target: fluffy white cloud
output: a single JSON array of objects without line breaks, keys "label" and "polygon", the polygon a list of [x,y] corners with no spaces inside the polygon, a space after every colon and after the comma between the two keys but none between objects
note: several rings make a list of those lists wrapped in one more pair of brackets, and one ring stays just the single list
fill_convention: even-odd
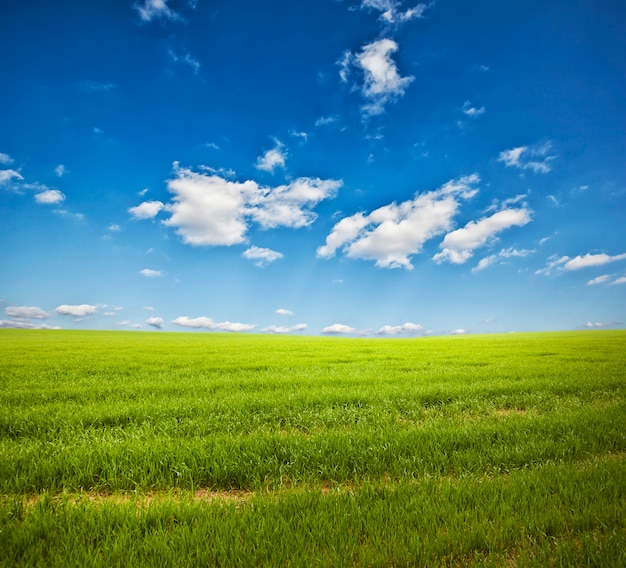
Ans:
[{"label": "fluffy white cloud", "polygon": [[53,329],[57,330],[61,328],[57,326],[52,327],[48,325],[44,324],[36,324],[24,319],[14,319],[10,320],[0,320],[0,328],[6,328],[29,329]]},{"label": "fluffy white cloud", "polygon": [[260,267],[263,267],[270,263],[283,258],[283,254],[279,252],[266,248],[256,247],[258,246],[253,246],[244,251],[242,256],[247,259],[256,261],[255,264]]},{"label": "fluffy white cloud", "polygon": [[292,316],[294,315],[293,312],[287,309],[281,308],[280,308],[275,311],[275,312],[277,315],[288,316]]},{"label": "fluffy white cloud", "polygon": [[343,82],[348,82],[349,73],[352,66],[356,66],[363,73],[363,83],[360,90],[362,95],[367,102],[362,108],[366,116],[378,115],[384,112],[386,104],[402,96],[410,83],[415,79],[411,76],[403,78],[399,73],[396,64],[390,56],[399,50],[398,43],[391,39],[384,38],[363,46],[362,51],[356,54],[346,51],[338,62],[340,69],[340,77]]},{"label": "fluffy white cloud", "polygon": [[531,170],[536,173],[548,173],[551,169],[550,162],[556,157],[547,155],[551,148],[550,142],[545,144],[532,146],[523,146],[503,151],[499,154],[498,161],[503,162],[506,167],[515,167],[522,170]]},{"label": "fluffy white cloud", "polygon": [[276,168],[280,167],[284,168],[286,162],[287,154],[282,143],[278,140],[275,140],[275,147],[267,151],[257,159],[256,168],[271,173],[273,173]]},{"label": "fluffy white cloud", "polygon": [[286,334],[305,330],[308,326],[305,324],[298,324],[290,327],[280,326],[271,325],[267,327],[261,330],[268,333],[281,334]]},{"label": "fluffy white cloud", "polygon": [[477,174],[472,175],[449,181],[437,190],[416,195],[415,199],[398,204],[392,203],[375,210],[369,214],[359,213],[342,219],[335,225],[326,239],[326,244],[318,248],[317,253],[318,257],[327,258],[334,256],[337,250],[341,249],[347,257],[375,260],[378,267],[413,269],[409,256],[419,253],[426,241],[452,228],[452,220],[460,205],[460,199],[468,199],[476,195],[475,185],[480,181]]},{"label": "fluffy white cloud", "polygon": [[183,19],[180,15],[170,8],[167,4],[167,0],[144,0],[143,4],[136,3],[133,7],[138,11],[140,18],[144,21],[148,22],[156,19],[163,18],[173,21],[179,21]]},{"label": "fluffy white cloud", "polygon": [[417,324],[410,322],[405,322],[404,324],[395,326],[387,325],[380,328],[377,333],[380,335],[396,335],[402,333],[414,333],[422,330],[423,328],[422,324]]},{"label": "fluffy white cloud", "polygon": [[59,165],[55,167],[55,174],[59,177],[61,177],[68,173],[68,171],[64,165],[63,164],[59,164]]},{"label": "fluffy white cloud", "polygon": [[198,329],[206,329],[220,331],[231,331],[238,332],[249,331],[255,328],[256,325],[240,323],[227,322],[216,322],[208,317],[204,317],[190,318],[182,315],[171,322],[180,326]]},{"label": "fluffy white cloud", "polygon": [[320,333],[327,334],[353,334],[358,333],[357,329],[344,324],[336,323],[322,329]]},{"label": "fluffy white cloud", "polygon": [[622,277],[619,277],[612,282],[611,285],[617,285],[626,284],[626,276]]},{"label": "fluffy white cloud", "polygon": [[524,257],[535,252],[534,250],[529,250],[523,249],[519,250],[514,248],[506,248],[508,249],[503,249],[498,253],[484,258],[480,260],[477,266],[472,269],[472,272],[477,272],[497,263],[500,263],[504,260],[514,257]]},{"label": "fluffy white cloud", "polygon": [[9,155],[5,153],[0,153],[0,164],[3,165],[8,165],[13,163],[14,159]]},{"label": "fluffy white cloud", "polygon": [[49,189],[38,193],[35,195],[35,199],[38,203],[47,204],[56,204],[60,203],[65,200],[65,195],[61,191],[54,189]]},{"label": "fluffy white cloud", "polygon": [[232,245],[244,242],[250,219],[267,229],[281,226],[295,228],[307,226],[314,222],[316,215],[311,209],[320,201],[333,197],[343,182],[334,180],[322,180],[318,178],[299,178],[287,184],[271,188],[263,187],[251,180],[240,182],[228,180],[218,175],[202,174],[175,165],[176,178],[168,181],[168,188],[173,194],[172,202],[164,208],[172,215],[162,224],[175,228],[185,243],[198,246],[219,245]]},{"label": "fluffy white cloud", "polygon": [[80,318],[92,315],[96,313],[98,309],[98,306],[89,305],[85,304],[79,305],[59,305],[55,310],[56,313],[60,315],[65,315]]},{"label": "fluffy white cloud", "polygon": [[156,328],[158,329],[162,329],[164,321],[162,318],[158,317],[151,317],[146,320],[146,324]]},{"label": "fluffy white cloud", "polygon": [[134,207],[129,208],[128,211],[131,215],[137,219],[146,219],[153,218],[164,208],[164,204],[160,201],[150,201],[144,202]]},{"label": "fluffy white cloud", "polygon": [[38,307],[30,306],[15,306],[11,307],[6,307],[5,310],[6,316],[17,319],[45,319],[49,316],[45,311]]},{"label": "fluffy white cloud", "polygon": [[150,278],[155,278],[163,276],[163,272],[162,271],[145,268],[145,269],[140,270],[139,273],[144,276]]},{"label": "fluffy white cloud", "polygon": [[619,324],[616,322],[593,322],[589,321],[584,324],[584,327],[589,328],[601,328],[614,326]]},{"label": "fluffy white cloud", "polygon": [[452,331],[451,334],[457,335],[461,335],[466,334],[469,332],[465,329],[459,328]]},{"label": "fluffy white cloud", "polygon": [[464,227],[447,234],[440,245],[442,251],[432,257],[439,263],[447,261],[457,264],[462,264],[472,257],[474,250],[484,245],[498,233],[513,226],[523,226],[530,222],[530,210],[526,208],[519,209],[505,209],[478,221],[471,221]]}]

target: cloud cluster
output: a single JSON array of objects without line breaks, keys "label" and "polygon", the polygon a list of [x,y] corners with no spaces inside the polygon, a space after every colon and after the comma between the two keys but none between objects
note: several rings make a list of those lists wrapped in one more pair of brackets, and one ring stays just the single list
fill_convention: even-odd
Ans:
[{"label": "cloud cluster", "polygon": [[321,332],[323,334],[338,335],[354,334],[359,333],[357,329],[347,325],[338,323],[336,323],[322,329]]},{"label": "cloud cluster", "polygon": [[503,162],[506,167],[514,167],[523,170],[530,170],[536,173],[548,173],[551,169],[550,162],[556,158],[548,154],[551,148],[550,142],[545,144],[532,146],[522,146],[500,152],[498,161]]},{"label": "cloud cluster", "polygon": [[366,214],[361,212],[342,219],[334,226],[326,239],[326,244],[316,249],[319,258],[329,258],[335,255],[337,250],[341,250],[347,257],[374,260],[377,266],[385,268],[413,268],[410,257],[420,252],[425,242],[451,229],[453,219],[459,208],[461,199],[469,199],[477,193],[476,184],[480,181],[477,173],[457,179],[449,181],[437,190],[419,194],[413,199],[398,204],[394,202]]},{"label": "cloud cluster", "polygon": [[40,308],[33,306],[9,306],[5,308],[5,315],[11,319],[4,320],[0,320],[0,328],[36,329],[57,329],[44,324],[40,321],[48,318],[49,314]]},{"label": "cloud cluster", "polygon": [[275,140],[275,147],[265,152],[262,156],[257,159],[256,168],[270,173],[274,173],[274,170],[278,167],[284,168],[286,162],[287,154],[283,144],[279,140]]},{"label": "cloud cluster", "polygon": [[208,317],[202,317],[190,318],[182,315],[171,322],[175,324],[184,327],[196,329],[206,329],[216,331],[244,332],[252,330],[257,326],[253,324],[235,323],[227,321],[223,322],[216,322],[212,319]]},{"label": "cloud cluster", "polygon": [[250,180],[243,182],[233,181],[216,174],[199,173],[175,164],[175,178],[168,181],[168,189],[173,195],[171,202],[165,205],[159,201],[145,202],[128,210],[136,218],[152,218],[163,209],[171,215],[163,221],[164,225],[175,229],[185,243],[196,246],[222,245],[227,246],[243,243],[250,223],[255,222],[265,229],[280,227],[299,228],[311,225],[317,217],[313,209],[319,202],[335,196],[343,182],[335,180],[324,180],[317,178],[300,178],[272,188],[259,185],[256,181]]}]

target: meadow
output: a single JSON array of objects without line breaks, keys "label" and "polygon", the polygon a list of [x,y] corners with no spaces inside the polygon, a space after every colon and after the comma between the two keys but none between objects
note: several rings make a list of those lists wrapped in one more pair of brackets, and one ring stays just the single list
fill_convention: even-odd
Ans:
[{"label": "meadow", "polygon": [[277,336],[245,334],[0,330],[0,566],[626,566],[626,330],[394,339]]}]

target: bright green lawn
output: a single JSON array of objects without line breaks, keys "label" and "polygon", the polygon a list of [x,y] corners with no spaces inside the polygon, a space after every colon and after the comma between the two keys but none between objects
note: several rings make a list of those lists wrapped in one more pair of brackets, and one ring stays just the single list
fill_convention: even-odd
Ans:
[{"label": "bright green lawn", "polygon": [[478,336],[384,340],[213,334],[87,332],[0,330],[0,537],[0,565],[75,565],[370,566],[461,565],[626,565],[626,461],[626,331]]}]

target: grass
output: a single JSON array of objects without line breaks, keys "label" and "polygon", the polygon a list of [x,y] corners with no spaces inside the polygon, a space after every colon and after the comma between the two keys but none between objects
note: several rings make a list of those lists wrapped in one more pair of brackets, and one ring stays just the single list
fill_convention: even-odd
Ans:
[{"label": "grass", "polygon": [[253,335],[84,332],[1,330],[0,347],[0,565],[344,566],[489,565],[499,566],[626,565],[622,544],[626,539],[626,331],[424,338],[405,340],[257,336]]}]

